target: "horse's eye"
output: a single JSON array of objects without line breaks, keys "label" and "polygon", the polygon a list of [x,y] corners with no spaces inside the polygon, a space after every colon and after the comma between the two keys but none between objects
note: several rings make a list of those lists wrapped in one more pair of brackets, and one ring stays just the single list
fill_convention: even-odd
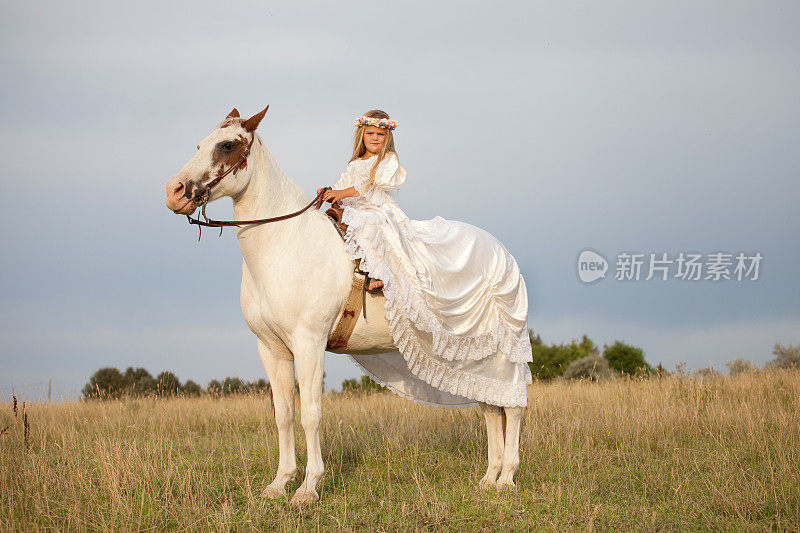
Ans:
[{"label": "horse's eye", "polygon": [[231,151],[234,149],[235,145],[233,142],[228,141],[228,142],[223,143],[222,148],[227,151]]}]

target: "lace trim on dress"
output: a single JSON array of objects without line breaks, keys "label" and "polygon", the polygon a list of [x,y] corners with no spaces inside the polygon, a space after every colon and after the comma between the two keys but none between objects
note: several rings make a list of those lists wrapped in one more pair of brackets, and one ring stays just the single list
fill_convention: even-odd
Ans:
[{"label": "lace trim on dress", "polygon": [[[378,384],[387,388],[393,393],[401,397],[423,405],[438,407],[442,407],[442,404],[440,404],[425,400],[412,396],[388,383],[374,374],[368,369],[364,367],[361,363],[350,354],[348,354],[351,361],[365,374]],[[446,407],[456,408],[468,408],[477,406],[477,402],[471,402],[469,403],[446,405]]]},{"label": "lace trim on dress", "polygon": [[[440,321],[428,308],[423,296],[410,280],[404,276],[405,272],[394,250],[386,246],[386,238],[380,234],[379,224],[372,223],[369,213],[355,209],[345,202],[342,219],[348,228],[345,238],[345,248],[352,258],[361,260],[360,268],[384,283],[385,313],[393,340],[407,362],[409,370],[416,376],[438,389],[457,395],[495,405],[512,406],[527,406],[527,385],[533,381],[527,363],[532,360],[531,346],[527,331],[518,332],[498,317],[494,330],[472,337],[459,337],[448,332]],[[457,370],[425,357],[414,328],[432,333],[434,354],[447,360],[479,360],[491,355],[505,355],[510,362],[524,365],[525,383],[512,384]]]}]

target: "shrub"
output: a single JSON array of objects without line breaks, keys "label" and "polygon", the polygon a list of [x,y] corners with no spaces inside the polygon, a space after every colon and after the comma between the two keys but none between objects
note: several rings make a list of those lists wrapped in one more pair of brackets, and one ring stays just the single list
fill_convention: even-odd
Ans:
[{"label": "shrub", "polygon": [[246,385],[240,378],[236,377],[227,377],[223,380],[222,387],[222,394],[227,395],[235,394],[239,393],[246,392]]},{"label": "shrub", "polygon": [[385,387],[380,385],[364,374],[359,380],[353,379],[348,379],[342,382],[342,392],[351,392],[356,393],[375,392],[384,391],[389,390]]},{"label": "shrub", "polygon": [[737,358],[733,360],[725,363],[731,376],[736,375],[749,373],[758,371],[758,367],[748,360],[741,358]]},{"label": "shrub", "polygon": [[262,394],[270,392],[271,386],[266,380],[262,378],[257,380],[250,382],[247,386],[248,391],[258,394]]},{"label": "shrub", "polygon": [[203,390],[201,386],[192,380],[188,380],[183,386],[182,391],[185,395],[190,396],[199,396],[203,394]]},{"label": "shrub", "polygon": [[611,368],[620,372],[632,375],[635,375],[638,368],[645,368],[648,372],[652,372],[652,367],[645,361],[643,349],[628,345],[621,341],[617,340],[610,346],[604,344],[604,356],[608,361]]},{"label": "shrub", "polygon": [[544,343],[543,342],[540,335],[538,334],[534,334],[534,332],[532,328],[528,328],[528,335],[532,346],[538,345],[542,345]]},{"label": "shrub", "polygon": [[214,395],[219,396],[222,392],[222,384],[217,380],[211,380],[208,384],[206,388],[207,394]]},{"label": "shrub", "polygon": [[700,379],[721,377],[722,375],[721,373],[711,366],[698,369],[693,372],[693,376]]},{"label": "shrub", "polygon": [[547,346],[541,343],[532,345],[532,361],[529,365],[533,376],[541,380],[549,380],[562,375],[571,362],[597,351],[597,346],[584,334],[580,343],[574,340],[568,345],[563,344]]},{"label": "shrub", "polygon": [[125,372],[125,377],[128,393],[141,396],[153,394],[157,392],[157,388],[158,382],[145,368],[138,368],[128,367]]},{"label": "shrub", "polygon": [[181,385],[180,381],[175,374],[166,370],[161,372],[156,378],[158,394],[161,396],[173,396],[178,394],[181,390]]},{"label": "shrub", "polygon": [[608,361],[597,352],[571,362],[563,375],[564,378],[571,379],[587,379],[593,381],[598,381],[603,379],[607,379],[613,376],[613,372],[610,367]]},{"label": "shrub", "polygon": [[779,342],[774,345],[773,353],[777,357],[766,364],[767,366],[775,368],[788,369],[800,369],[800,345],[796,346],[790,345],[787,347],[782,346]]},{"label": "shrub", "polygon": [[125,392],[127,385],[125,378],[121,372],[117,369],[112,367],[104,367],[95,372],[90,378],[89,382],[85,386],[82,391],[85,398],[118,398]]}]

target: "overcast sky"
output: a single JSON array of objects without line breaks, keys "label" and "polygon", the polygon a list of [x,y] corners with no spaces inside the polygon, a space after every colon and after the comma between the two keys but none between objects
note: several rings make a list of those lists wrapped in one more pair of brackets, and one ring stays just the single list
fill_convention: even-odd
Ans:
[{"label": "overcast sky", "polygon": [[[725,367],[724,362],[740,356],[761,364],[772,358],[773,343],[800,344],[800,230],[798,170],[800,166],[800,5],[796,2],[344,2],[31,2],[4,3],[1,31],[0,133],[2,230],[0,240],[0,396],[19,390],[31,397],[52,378],[57,396],[75,394],[99,366],[144,366],[154,374],[164,369],[201,383],[232,374],[251,380],[266,376],[239,307],[241,258],[233,231],[197,242],[196,231],[164,206],[164,184],[193,154],[196,145],[235,107],[248,116],[271,105],[259,133],[287,175],[309,193],[336,180],[348,161],[354,118],[371,108],[383,108],[399,121],[395,146],[409,175],[398,202],[413,219],[428,219],[437,215],[478,225],[496,235],[518,260],[529,291],[529,325],[548,343],[568,342],[586,334],[601,347],[618,339],[642,348],[651,364]],[[668,253],[671,258],[681,252],[763,255],[758,281],[614,280],[617,253]],[[606,278],[586,285],[577,278],[577,255],[589,247],[611,263]],[[327,354],[327,387],[359,373],[344,356]],[[209,210],[219,217],[231,216],[227,198]]]}]

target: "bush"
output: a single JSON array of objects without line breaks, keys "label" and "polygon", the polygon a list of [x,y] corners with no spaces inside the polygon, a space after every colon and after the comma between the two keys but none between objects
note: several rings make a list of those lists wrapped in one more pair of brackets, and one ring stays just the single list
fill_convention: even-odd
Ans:
[{"label": "bush", "polygon": [[217,380],[212,380],[207,384],[206,390],[208,394],[218,396],[222,394],[222,384]]},{"label": "bush", "polygon": [[385,391],[389,389],[377,383],[367,376],[363,375],[360,380],[350,379],[343,381],[342,386],[342,392],[360,393]]},{"label": "bush", "polygon": [[98,370],[91,376],[89,381],[82,390],[82,393],[85,398],[118,398],[124,393],[127,387],[127,383],[125,377],[118,369],[111,367],[106,367]]},{"label": "bush", "polygon": [[721,373],[711,366],[698,369],[693,372],[693,376],[700,379],[713,378],[717,378],[722,376]]},{"label": "bush", "polygon": [[271,389],[271,384],[262,378],[257,380],[250,382],[247,386],[248,391],[252,393],[259,394],[264,394],[268,393]]},{"label": "bush", "polygon": [[128,391],[126,391],[130,394],[141,396],[153,394],[157,392],[157,387],[158,383],[156,379],[152,377],[150,373],[144,368],[138,368],[128,367],[125,372],[125,378]]},{"label": "bush", "polygon": [[614,375],[610,367],[608,361],[596,352],[592,354],[573,361],[564,372],[563,377],[569,379],[587,379],[591,381],[597,381],[610,378]]},{"label": "bush", "polygon": [[164,370],[157,377],[157,391],[160,396],[174,396],[181,392],[182,389],[180,381],[174,373]]},{"label": "bush", "polygon": [[638,368],[645,368],[648,373],[653,371],[652,367],[645,361],[644,352],[639,348],[625,344],[624,342],[617,340],[610,346],[604,344],[604,356],[608,361],[611,368],[620,372],[635,376]]},{"label": "bush", "polygon": [[736,375],[750,373],[758,371],[758,367],[751,362],[751,361],[740,358],[733,359],[735,360],[726,362],[726,366],[728,367],[729,375]]},{"label": "bush", "polygon": [[768,366],[773,368],[790,369],[800,369],[800,345],[796,346],[790,345],[786,348],[779,343],[775,343],[773,353],[777,357],[766,364]]},{"label": "bush", "polygon": [[199,396],[203,394],[203,390],[201,386],[192,380],[188,380],[183,386],[182,391],[185,395],[190,396]]},{"label": "bush", "polygon": [[235,394],[246,392],[246,385],[240,378],[236,377],[227,377],[223,380],[222,387],[222,394],[226,395],[230,395]]},{"label": "bush", "polygon": [[589,355],[597,351],[597,346],[584,334],[580,343],[574,340],[568,345],[563,344],[547,346],[541,343],[532,345],[532,361],[529,365],[533,376],[541,380],[549,380],[562,375],[573,361]]}]

